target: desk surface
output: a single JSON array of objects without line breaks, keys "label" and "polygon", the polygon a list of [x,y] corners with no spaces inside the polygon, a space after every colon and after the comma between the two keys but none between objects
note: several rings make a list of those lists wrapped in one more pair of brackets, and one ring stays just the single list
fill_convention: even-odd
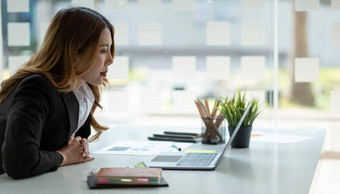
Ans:
[{"label": "desk surface", "polygon": [[[48,194],[61,193],[83,194],[90,193],[124,193],[128,194],[137,193],[144,193],[149,194],[156,193],[160,194],[189,193],[201,194],[212,193],[228,193],[275,194],[282,193],[297,194],[308,193],[319,157],[320,152],[323,142],[325,131],[321,130],[304,129],[302,130],[278,130],[278,133],[294,135],[309,136],[314,138],[299,142],[287,144],[271,143],[259,142],[251,141],[249,149],[231,149],[226,152],[221,162],[214,171],[192,171],[164,170],[163,175],[169,184],[169,187],[153,188],[142,188],[90,190],[86,183],[86,178],[91,168],[114,166],[129,166],[150,159],[151,156],[104,155],[92,154],[95,160],[90,162],[62,167],[56,171],[30,178],[21,180],[13,180],[5,174],[0,176],[0,194],[36,193],[50,193]],[[151,127],[142,127],[120,126],[112,129],[104,134],[99,141],[90,144],[92,150],[96,150],[120,140],[146,140],[147,136],[155,132]],[[255,130],[254,131],[264,132],[264,130]]]}]

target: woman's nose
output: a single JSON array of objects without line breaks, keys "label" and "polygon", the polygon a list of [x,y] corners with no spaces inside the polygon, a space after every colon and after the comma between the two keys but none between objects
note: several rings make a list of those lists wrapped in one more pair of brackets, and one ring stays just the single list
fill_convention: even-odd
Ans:
[{"label": "woman's nose", "polygon": [[107,58],[106,63],[107,65],[111,65],[113,62],[113,58],[111,54],[109,54],[109,56]]}]

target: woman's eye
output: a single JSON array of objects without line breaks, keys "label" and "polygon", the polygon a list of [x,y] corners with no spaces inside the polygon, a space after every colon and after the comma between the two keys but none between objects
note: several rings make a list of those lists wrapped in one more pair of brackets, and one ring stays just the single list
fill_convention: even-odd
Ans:
[{"label": "woman's eye", "polygon": [[106,53],[108,51],[106,50],[101,50],[101,53]]}]

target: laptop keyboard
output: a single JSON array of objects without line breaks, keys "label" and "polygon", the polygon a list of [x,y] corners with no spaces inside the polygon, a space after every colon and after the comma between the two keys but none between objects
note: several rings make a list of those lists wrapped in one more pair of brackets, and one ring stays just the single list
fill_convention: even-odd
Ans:
[{"label": "laptop keyboard", "polygon": [[209,166],[209,165],[215,157],[218,154],[216,153],[186,153],[178,162],[176,165],[176,166],[180,166],[191,167],[189,166],[196,167],[204,167]]}]

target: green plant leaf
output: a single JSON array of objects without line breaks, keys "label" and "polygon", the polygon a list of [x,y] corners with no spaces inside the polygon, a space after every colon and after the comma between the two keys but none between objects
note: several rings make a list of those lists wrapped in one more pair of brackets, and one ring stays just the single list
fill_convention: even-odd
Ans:
[{"label": "green plant leaf", "polygon": [[246,91],[242,94],[240,89],[239,89],[236,97],[235,93],[231,99],[227,97],[223,99],[220,99],[221,102],[218,108],[218,109],[223,114],[227,121],[229,126],[234,127],[236,126],[242,115],[245,110],[247,104],[251,102],[250,106],[249,111],[246,115],[244,120],[242,124],[242,126],[252,126],[254,121],[258,116],[262,110],[259,110],[259,100],[257,99],[252,99],[252,101],[248,101],[245,97],[246,95]]}]

